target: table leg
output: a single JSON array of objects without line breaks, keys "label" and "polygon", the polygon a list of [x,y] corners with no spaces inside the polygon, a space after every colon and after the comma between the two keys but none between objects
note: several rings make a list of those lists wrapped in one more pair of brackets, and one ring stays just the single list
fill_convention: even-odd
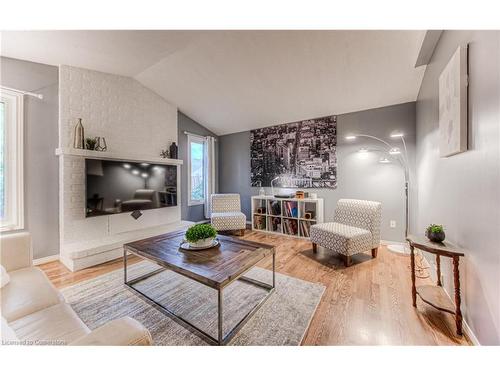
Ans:
[{"label": "table leg", "polygon": [[415,282],[416,284],[415,271],[415,260],[414,247],[410,245],[410,250],[411,254],[410,258],[411,260],[411,271],[412,291],[412,302],[414,307],[416,307],[416,287]]},{"label": "table leg", "polygon": [[126,248],[124,248],[123,255],[124,274],[124,284],[128,283],[127,282],[127,252]]},{"label": "table leg", "polygon": [[218,343],[219,345],[223,345],[223,338],[224,340],[223,333],[223,290],[221,289],[219,290],[218,291]]},{"label": "table leg", "polygon": [[436,254],[436,260],[437,278],[437,286],[442,286],[441,279],[441,272],[440,259],[440,255]]},{"label": "table leg", "polygon": [[272,269],[272,287],[275,288],[275,252],[273,252],[272,257],[272,264],[273,262]]},{"label": "table leg", "polygon": [[454,286],[455,286],[455,315],[457,334],[462,336],[462,324],[461,301],[460,289],[459,268],[459,257],[454,255],[453,260]]}]

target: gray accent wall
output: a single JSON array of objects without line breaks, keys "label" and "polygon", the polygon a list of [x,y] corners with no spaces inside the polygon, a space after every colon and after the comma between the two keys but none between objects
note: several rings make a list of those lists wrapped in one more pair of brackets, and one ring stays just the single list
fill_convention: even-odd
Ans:
[{"label": "gray accent wall", "polygon": [[24,153],[25,229],[31,233],[33,241],[33,256],[36,259],[59,254],[59,240],[58,159],[54,154],[58,144],[58,67],[7,58],[0,56],[0,80],[2,85],[25,91],[34,91],[44,95],[43,101],[28,95],[24,97]]},{"label": "gray accent wall", "polygon": [[[418,217],[415,230],[421,234],[428,223],[439,223],[444,225],[447,239],[466,249],[461,269],[462,297],[462,307],[465,319],[480,343],[484,345],[500,345],[500,295],[499,291],[500,269],[500,31],[445,31],[442,35],[426,70],[418,97],[416,114],[417,130]],[[438,121],[439,106],[438,97],[438,80],[439,76],[458,46],[469,43],[469,151],[446,158],[439,158]],[[441,261],[445,284],[448,294],[453,295],[453,280],[448,262]]]},{"label": "gray accent wall", "polygon": [[[379,164],[380,154],[380,143],[364,138],[360,138],[354,141],[347,141],[343,138],[350,133],[363,133],[379,137],[398,146],[403,146],[389,137],[394,130],[406,133],[411,173],[414,178],[415,152],[415,102],[339,115],[337,119],[338,133],[337,151],[338,165],[337,174],[339,186],[335,189],[309,189],[308,191],[317,193],[319,197],[324,198],[324,216],[326,221],[332,220],[337,200],[343,198],[354,198],[381,201],[383,206],[381,235],[384,240],[404,241],[404,178],[403,169],[396,162],[389,164]],[[220,143],[219,184],[221,193],[241,193],[242,208],[247,217],[250,221],[250,196],[259,194],[259,189],[250,185],[250,131],[219,136]],[[365,154],[357,152],[363,146],[373,151]],[[390,220],[396,220],[396,228],[390,228]],[[267,193],[271,193],[270,188],[266,188]],[[411,208],[415,207],[414,201]]]},{"label": "gray accent wall", "polygon": [[[198,123],[179,111],[178,114],[178,127],[179,159],[183,159],[184,163],[181,167],[181,216],[182,220],[197,222],[206,220],[204,213],[204,206],[200,205],[188,206],[188,178],[187,174],[188,168],[188,154],[187,135],[183,133],[186,131],[201,136],[213,136],[218,139],[216,135]],[[218,188],[218,168],[219,158],[218,156],[219,142],[215,141],[215,148],[216,184],[216,192]]]}]

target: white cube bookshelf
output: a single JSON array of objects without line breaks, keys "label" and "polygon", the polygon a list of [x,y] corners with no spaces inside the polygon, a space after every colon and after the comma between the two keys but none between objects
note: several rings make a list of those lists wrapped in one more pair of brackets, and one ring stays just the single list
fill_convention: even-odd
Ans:
[{"label": "white cube bookshelf", "polygon": [[300,238],[309,238],[309,230],[311,225],[323,222],[323,198],[277,198],[273,196],[253,196],[251,199],[251,212],[252,230],[290,236]]}]

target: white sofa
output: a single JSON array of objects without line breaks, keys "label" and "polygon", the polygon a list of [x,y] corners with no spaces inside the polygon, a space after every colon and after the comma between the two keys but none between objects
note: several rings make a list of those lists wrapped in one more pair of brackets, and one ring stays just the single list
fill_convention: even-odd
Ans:
[{"label": "white sofa", "polygon": [[126,317],[109,322],[93,331],[88,328],[65,301],[61,293],[55,289],[47,277],[39,268],[33,267],[32,262],[31,237],[28,232],[0,236],[0,257],[2,280],[0,292],[1,306],[1,332],[2,344],[53,345],[148,345],[152,344],[152,339],[148,330],[132,318]]}]

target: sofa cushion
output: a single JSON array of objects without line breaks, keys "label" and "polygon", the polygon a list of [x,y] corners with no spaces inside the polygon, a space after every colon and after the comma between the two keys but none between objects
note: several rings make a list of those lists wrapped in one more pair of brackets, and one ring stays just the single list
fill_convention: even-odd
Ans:
[{"label": "sofa cushion", "polygon": [[42,344],[51,345],[66,345],[90,332],[87,326],[83,323],[70,306],[63,302],[26,316],[22,318],[9,323],[11,327],[15,332],[19,340],[26,340],[26,344],[31,344],[38,345]]},{"label": "sofa cushion", "polygon": [[10,280],[10,276],[2,265],[0,265],[0,288],[3,288]]},{"label": "sofa cushion", "polygon": [[44,273],[39,268],[31,267],[9,272],[10,282],[2,288],[1,303],[2,315],[9,323],[25,316],[31,314],[48,307],[55,305],[64,300],[63,296],[54,288]]},{"label": "sofa cushion", "polygon": [[334,222],[311,225],[310,236],[312,242],[324,247],[345,255],[352,255],[372,249],[372,234],[368,230]]},{"label": "sofa cushion", "polygon": [[218,213],[211,213],[211,224],[214,226],[216,230],[229,230],[246,229],[246,217],[243,213],[239,212],[222,212]]},{"label": "sofa cushion", "polygon": [[18,341],[18,337],[16,335],[14,331],[9,325],[3,316],[2,318],[1,316],[1,344],[3,345],[7,345]]}]

